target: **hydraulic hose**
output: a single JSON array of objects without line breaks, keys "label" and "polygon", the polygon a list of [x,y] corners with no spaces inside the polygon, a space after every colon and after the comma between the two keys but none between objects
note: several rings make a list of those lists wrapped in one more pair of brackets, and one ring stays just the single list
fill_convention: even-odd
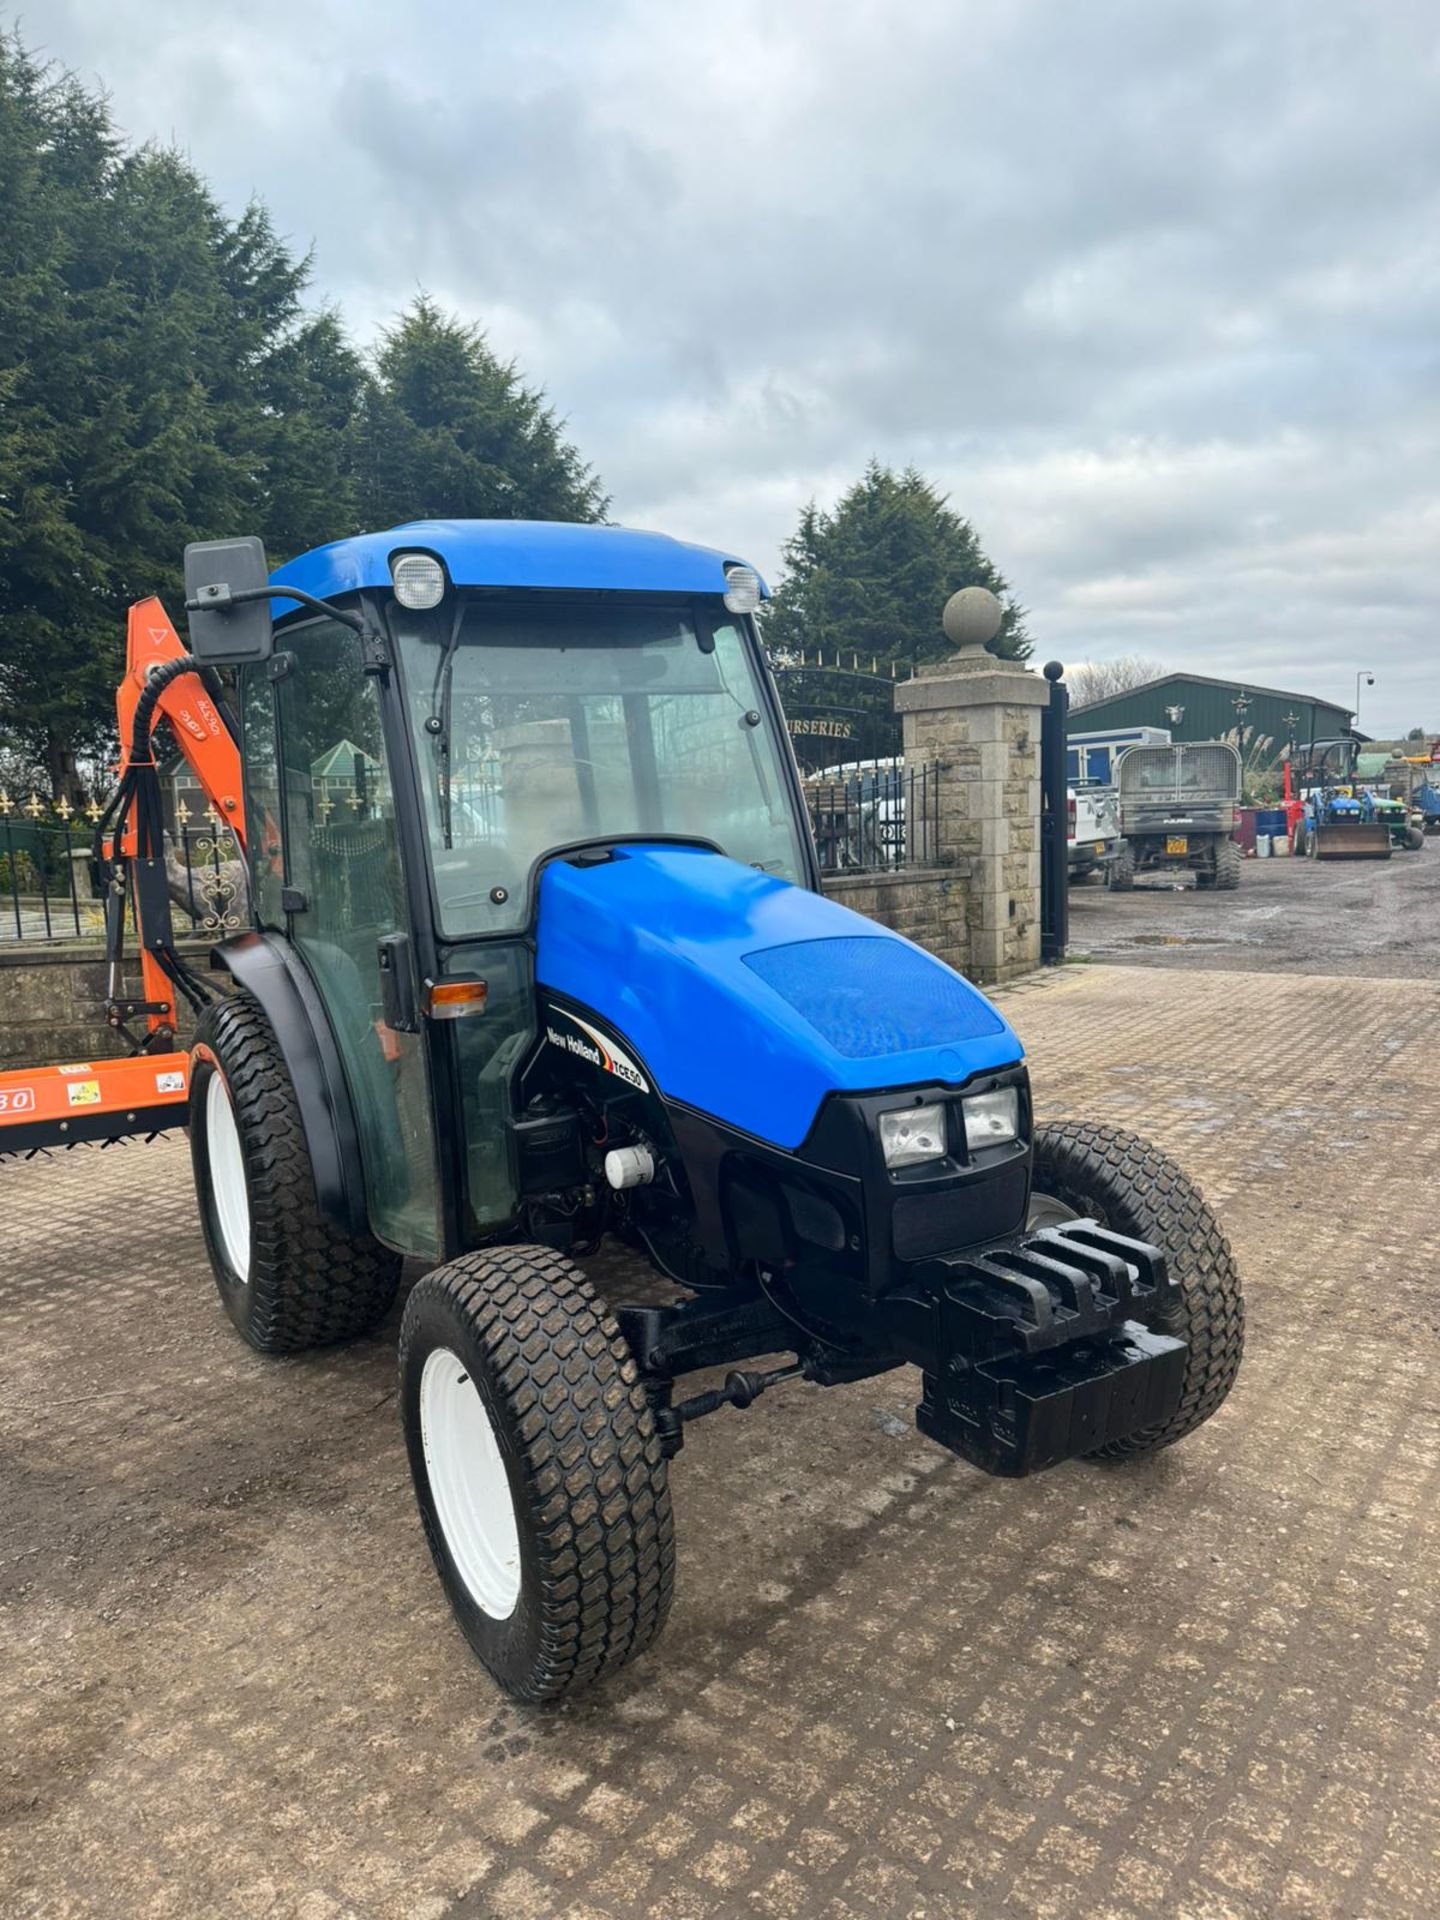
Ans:
[{"label": "hydraulic hose", "polygon": [[[160,664],[149,674],[134,711],[126,771],[95,829],[94,852],[99,872],[122,871],[125,857],[118,849],[128,821],[133,815],[137,859],[164,861],[164,814],[157,769],[153,757],[151,733],[159,698],[174,681],[193,671],[204,680],[206,672],[192,655],[184,654]],[[179,995],[196,1014],[215,997],[214,990],[185,964],[169,939],[156,939],[152,929],[149,950]],[[106,917],[111,996],[118,999],[123,951],[124,911]],[[104,844],[107,834],[115,851],[113,862],[105,859]]]}]

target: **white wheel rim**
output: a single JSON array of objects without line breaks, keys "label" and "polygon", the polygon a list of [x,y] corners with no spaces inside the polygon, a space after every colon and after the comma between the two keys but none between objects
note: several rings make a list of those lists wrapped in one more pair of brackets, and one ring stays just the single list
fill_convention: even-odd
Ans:
[{"label": "white wheel rim", "polygon": [[420,1385],[420,1427],[431,1497],[449,1556],[475,1604],[494,1620],[508,1619],[519,1599],[521,1580],[518,1522],[505,1464],[489,1412],[468,1369],[451,1349],[437,1347],[426,1359]]},{"label": "white wheel rim", "polygon": [[242,1153],[231,1100],[221,1072],[213,1069],[207,1085],[205,1122],[207,1170],[216,1230],[223,1254],[236,1279],[248,1285],[251,1247],[249,1200]]},{"label": "white wheel rim", "polygon": [[1025,1231],[1032,1233],[1077,1220],[1083,1217],[1057,1197],[1032,1189]]}]

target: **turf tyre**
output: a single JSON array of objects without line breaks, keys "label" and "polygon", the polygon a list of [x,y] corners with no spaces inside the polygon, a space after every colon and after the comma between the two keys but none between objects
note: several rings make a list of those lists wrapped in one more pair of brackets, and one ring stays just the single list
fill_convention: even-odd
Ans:
[{"label": "turf tyre", "polygon": [[[237,993],[211,1005],[200,1018],[194,1035],[189,1110],[191,1156],[203,1233],[217,1289],[226,1313],[248,1343],[258,1351],[280,1355],[347,1340],[368,1332],[384,1320],[395,1298],[402,1258],[370,1237],[348,1235],[321,1213],[293,1084],[276,1035],[256,1001]],[[218,1075],[227,1098],[243,1168],[243,1206],[248,1219],[249,1259],[242,1274],[233,1255],[234,1236],[219,1213],[211,1149],[212,1083]]]},{"label": "turf tyre", "polygon": [[[674,1589],[674,1531],[666,1462],[635,1362],[614,1318],[579,1269],[564,1256],[543,1247],[524,1245],[467,1254],[424,1277],[406,1300],[399,1345],[399,1406],[423,1532],[446,1595],[469,1645],[507,1695],[526,1703],[550,1702],[596,1682],[649,1648],[663,1626]],[[442,1521],[421,1405],[427,1362],[446,1353],[458,1357],[482,1403],[508,1479],[518,1545],[518,1595],[505,1618],[486,1610],[465,1578],[463,1542],[452,1542]]]},{"label": "turf tyre", "polygon": [[1033,1184],[1036,1194],[1050,1196],[1076,1215],[1097,1218],[1111,1230],[1159,1245],[1182,1292],[1176,1306],[1149,1319],[1150,1329],[1184,1339],[1189,1349],[1180,1402],[1170,1420],[1104,1446],[1092,1458],[1130,1458],[1150,1454],[1187,1436],[1217,1412],[1233,1386],[1243,1355],[1245,1317],[1242,1284],[1229,1243],[1199,1190],[1167,1154],[1127,1130],[1083,1122],[1059,1122],[1036,1129]]}]

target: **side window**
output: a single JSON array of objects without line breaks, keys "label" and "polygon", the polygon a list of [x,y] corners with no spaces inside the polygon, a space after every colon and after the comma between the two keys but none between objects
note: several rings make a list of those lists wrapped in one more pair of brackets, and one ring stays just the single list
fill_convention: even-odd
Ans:
[{"label": "side window", "polygon": [[363,673],[360,640],[350,628],[324,621],[285,631],[277,644],[294,655],[295,665],[277,682],[287,883],[305,896],[306,907],[294,916],[292,934],[321,990],[345,1065],[361,1139],[372,1226],[379,1237],[407,1253],[439,1253],[438,1202],[427,1075],[420,1036],[397,1034],[383,1023],[378,947],[381,936],[408,928],[398,835],[375,684]]},{"label": "side window", "polygon": [[240,696],[244,770],[244,801],[253,911],[262,926],[279,929],[283,924],[281,893],[283,878],[279,771],[273,688],[263,667],[246,669]]}]

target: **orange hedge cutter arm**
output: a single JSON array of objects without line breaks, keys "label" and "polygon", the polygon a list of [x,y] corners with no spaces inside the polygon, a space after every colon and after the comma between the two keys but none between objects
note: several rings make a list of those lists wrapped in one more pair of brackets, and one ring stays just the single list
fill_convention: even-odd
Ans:
[{"label": "orange hedge cutter arm", "polygon": [[[128,1057],[0,1072],[0,1155],[154,1133],[185,1123],[190,1059],[174,1046],[176,992],[197,1004],[209,991],[174,953],[158,781],[152,755],[152,732],[161,716],[169,720],[177,745],[217,816],[231,825],[243,855],[245,826],[239,750],[216,700],[179,639],[158,598],[135,603],[129,610],[126,671],[116,693],[121,749],[118,790],[102,817],[96,840],[102,874],[108,877],[105,901],[109,1025],[131,1038],[125,1022],[143,1015],[147,1031]],[[123,999],[123,925],[131,902],[139,938],[143,996],[138,1003]]]},{"label": "orange hedge cutter arm", "polygon": [[[240,752],[221,713],[198,671],[171,666],[189,658],[159,600],[153,597],[133,604],[128,615],[126,672],[118,688],[116,701],[121,747],[119,771],[122,782],[132,767],[154,766],[149,757],[151,735],[158,718],[168,718],[177,745],[217,817],[231,825],[243,856],[246,847]],[[169,946],[169,914],[163,851],[141,854],[136,809],[130,808],[105,850],[134,864],[131,876],[140,951],[148,1048],[164,1044],[174,1029],[174,983],[157,956],[156,946]],[[157,679],[162,683],[143,726],[145,758],[137,759],[136,712]],[[122,1001],[116,953],[112,947],[111,1001],[138,1014],[140,1006]]]}]

